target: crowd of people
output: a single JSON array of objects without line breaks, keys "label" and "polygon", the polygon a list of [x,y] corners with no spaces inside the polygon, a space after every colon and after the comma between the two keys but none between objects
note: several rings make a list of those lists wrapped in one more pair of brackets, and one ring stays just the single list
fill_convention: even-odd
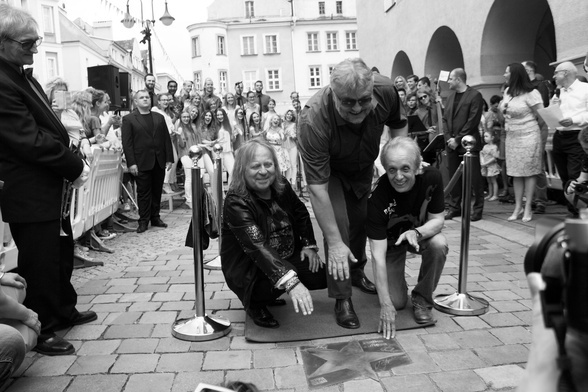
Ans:
[{"label": "crowd of people", "polygon": [[[503,97],[494,96],[487,111],[481,93],[467,85],[467,74],[461,67],[451,71],[448,81],[451,91],[444,104],[427,77],[388,78],[369,68],[361,59],[347,59],[333,67],[330,84],[320,89],[302,108],[297,93],[291,93],[292,107],[282,114],[276,113],[276,101],[264,93],[261,80],[244,96],[242,82],[222,98],[215,95],[212,79],[206,79],[203,93],[195,92],[191,82],[185,82],[178,93],[178,83],[170,80],[167,93],[154,94],[155,78],[148,73],[144,87],[133,95],[134,110],[123,117],[109,113],[109,94],[93,88],[71,94],[71,106],[61,102],[68,85],[60,79],[49,82],[45,91],[23,66],[31,64],[41,42],[36,21],[26,12],[0,3],[0,99],[8,104],[0,106],[0,178],[5,182],[1,196],[3,219],[8,222],[18,250],[18,274],[0,275],[0,316],[19,320],[39,335],[33,350],[46,355],[68,355],[76,349],[55,331],[97,320],[96,312],[76,310],[77,295],[71,283],[74,252],[71,223],[62,210],[63,180],[78,188],[87,181],[93,145],[119,148],[124,154],[128,175],[125,183],[136,182],[139,215],[138,234],[150,226],[167,227],[160,216],[161,194],[178,192],[176,165],[181,164],[185,172],[184,190],[191,187],[189,148],[197,144],[205,152],[199,162],[214,182],[213,160],[220,144],[224,167],[229,176],[229,187],[223,207],[221,241],[222,270],[228,287],[238,296],[251,320],[263,329],[281,326],[267,307],[287,304],[281,295],[289,294],[295,312],[310,315],[314,310],[311,291],[326,288],[334,303],[334,320],[341,328],[356,329],[361,325],[352,303],[352,285],[379,300],[378,330],[386,340],[396,335],[396,312],[410,304],[405,267],[408,252],[423,256],[417,281],[409,296],[415,323],[434,324],[433,296],[445,264],[449,246],[442,232],[444,221],[460,215],[464,210],[460,182],[445,199],[441,172],[435,165],[443,156],[451,176],[456,171],[466,151],[461,142],[466,135],[473,137],[473,221],[482,219],[484,203],[498,199],[502,171],[513,179],[515,208],[508,220],[532,220],[532,204],[544,170],[543,155],[547,131],[539,112],[545,105],[559,105],[563,115],[553,137],[554,159],[567,195],[578,194],[588,176],[586,152],[588,144],[588,85],[577,80],[575,66],[567,61],[559,64],[553,76],[558,90],[539,82],[533,62],[511,63],[506,67]],[[323,234],[326,260],[321,260],[308,209],[292,188],[300,155],[314,213]],[[15,371],[25,352],[12,330],[0,325],[0,349],[10,360],[2,362],[0,383]],[[443,135],[445,153],[424,154],[424,148],[439,135]],[[371,248],[374,283],[365,275],[367,241]],[[571,215],[586,203],[585,193],[568,200]],[[27,296],[6,297],[1,286],[27,289]],[[108,221],[93,229],[108,236]],[[381,171],[374,183],[374,163],[378,160]],[[484,176],[488,179],[488,196],[484,195]]]},{"label": "crowd of people", "polygon": [[[545,152],[549,131],[538,111],[554,104],[560,107],[563,117],[558,126],[552,129],[553,141],[553,161],[566,192],[571,181],[577,183],[585,154],[579,140],[579,134],[588,122],[588,110],[586,106],[588,85],[584,77],[577,75],[577,68],[570,62],[562,62],[556,69],[552,80],[547,80],[537,72],[537,65],[532,61],[507,64],[504,75],[505,81],[501,89],[503,95],[492,95],[489,106],[478,92],[467,85],[467,76],[465,70],[458,68],[451,72],[448,81],[450,91],[444,103],[436,89],[431,88],[430,78],[411,75],[407,77],[397,76],[394,82],[405,109],[407,117],[416,116],[423,123],[425,130],[415,130],[409,126],[409,134],[419,145],[425,162],[439,165],[444,157],[449,176],[453,176],[459,167],[465,150],[461,145],[462,138],[467,135],[474,137],[472,193],[473,207],[472,221],[482,220],[484,201],[506,201],[514,203],[514,211],[506,220],[529,222],[534,214],[545,214],[547,201],[546,161]],[[462,214],[461,201],[461,187],[459,181],[451,192],[448,204],[446,219],[451,219]],[[442,155],[423,151],[437,134],[445,134],[446,148]],[[578,209],[573,202],[567,202],[570,217],[578,217]],[[511,185],[514,195],[508,195]]]}]

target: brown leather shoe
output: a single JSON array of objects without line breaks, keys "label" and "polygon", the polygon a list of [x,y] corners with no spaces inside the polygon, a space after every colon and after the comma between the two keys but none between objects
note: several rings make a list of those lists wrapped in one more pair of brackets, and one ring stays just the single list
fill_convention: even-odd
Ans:
[{"label": "brown leather shoe", "polygon": [[360,327],[360,323],[358,318],[353,308],[353,305],[350,298],[346,299],[336,299],[335,311],[336,321],[338,325],[344,328],[351,329],[356,329]]},{"label": "brown leather shoe", "polygon": [[42,340],[41,336],[39,336],[37,345],[32,349],[41,354],[50,356],[67,355],[73,354],[75,350],[72,344],[66,340],[56,335],[53,335],[47,338]]}]

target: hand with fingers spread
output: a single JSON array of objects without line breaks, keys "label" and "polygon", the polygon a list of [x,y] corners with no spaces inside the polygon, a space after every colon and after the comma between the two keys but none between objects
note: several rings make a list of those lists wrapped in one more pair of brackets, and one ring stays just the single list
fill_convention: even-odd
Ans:
[{"label": "hand with fingers spread", "polygon": [[379,324],[378,329],[378,333],[382,332],[382,336],[386,339],[394,338],[396,331],[396,325],[395,321],[397,312],[393,304],[391,302],[388,304],[383,304],[381,307]]},{"label": "hand with fingers spread", "polygon": [[349,262],[357,263],[357,261],[350,249],[342,242],[340,242],[333,245],[329,245],[328,258],[328,271],[329,275],[333,275],[335,280],[346,280],[350,278],[349,266]]},{"label": "hand with fingers spread", "polygon": [[325,263],[318,254],[316,250],[309,248],[303,248],[300,254],[300,259],[303,260],[308,259],[309,263],[309,270],[314,273],[318,272],[318,271]]},{"label": "hand with fingers spread", "polygon": [[303,315],[309,315],[314,311],[312,298],[309,291],[303,284],[299,283],[288,292],[293,303],[294,309],[297,314],[300,311],[302,311]]}]

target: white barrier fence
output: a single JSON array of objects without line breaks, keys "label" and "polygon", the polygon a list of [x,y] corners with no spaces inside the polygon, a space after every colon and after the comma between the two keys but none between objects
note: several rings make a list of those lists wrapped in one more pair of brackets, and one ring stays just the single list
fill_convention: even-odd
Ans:
[{"label": "white barrier fence", "polygon": [[[100,223],[116,212],[119,204],[120,188],[120,182],[122,174],[122,156],[120,151],[93,149],[94,158],[90,166],[91,170],[89,178],[84,186],[74,191],[70,210],[73,238],[78,239],[93,227]],[[8,224],[2,221],[0,212],[0,252],[0,260],[8,271],[17,267],[17,249],[11,237]]]}]

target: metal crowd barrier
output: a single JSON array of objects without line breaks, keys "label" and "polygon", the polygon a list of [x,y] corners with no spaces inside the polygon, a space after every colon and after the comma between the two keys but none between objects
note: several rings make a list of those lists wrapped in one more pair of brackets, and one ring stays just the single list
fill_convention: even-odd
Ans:
[{"label": "metal crowd barrier", "polygon": [[71,207],[70,217],[72,225],[73,238],[78,239],[86,232],[96,225],[102,222],[117,211],[119,203],[120,193],[120,182],[122,174],[122,155],[120,151],[107,150],[103,150],[95,148],[93,151],[94,158],[90,166],[91,170],[89,179],[84,186],[75,191]]},{"label": "metal crowd barrier", "polygon": [[[2,217],[1,210],[0,213],[0,273],[3,269],[7,271],[11,270],[17,267],[17,260],[18,252],[15,244],[10,233],[9,227],[8,223],[3,222]],[[1,190],[1,184],[0,187]]]},{"label": "metal crowd barrier", "polygon": [[[96,148],[93,152],[94,158],[90,166],[91,170],[89,178],[85,185],[79,189],[74,190],[71,206],[70,217],[72,228],[73,238],[78,239],[94,226],[100,223],[116,212],[119,204],[120,190],[120,182],[122,174],[122,152],[112,150],[103,150]],[[0,211],[0,263],[7,272],[17,267],[17,258],[18,252],[10,233],[8,224],[2,221],[2,216]]]}]

